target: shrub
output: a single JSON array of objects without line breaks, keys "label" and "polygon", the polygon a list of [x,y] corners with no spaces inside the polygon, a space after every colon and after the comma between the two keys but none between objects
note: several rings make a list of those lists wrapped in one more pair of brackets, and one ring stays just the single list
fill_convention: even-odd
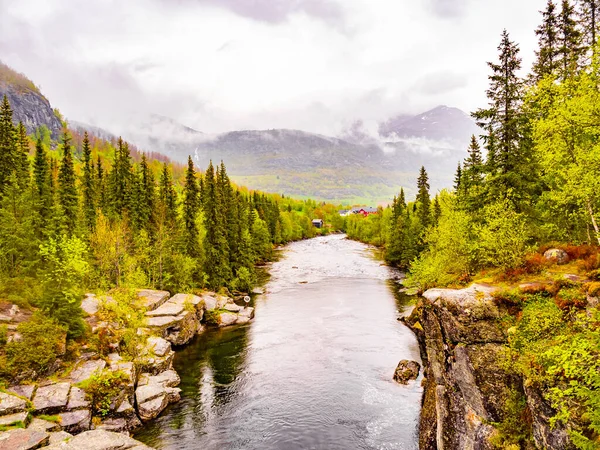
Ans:
[{"label": "shrub", "polygon": [[118,371],[114,372],[106,369],[95,373],[87,379],[77,384],[84,390],[91,403],[92,410],[97,416],[105,417],[109,414],[112,403],[129,381],[128,376],[122,372]]},{"label": "shrub", "polygon": [[523,448],[528,448],[533,447],[532,436],[532,417],[524,394],[515,390],[511,390],[509,396],[506,400],[503,409],[504,420],[496,425],[498,433],[492,437],[491,442],[496,448],[517,450]]},{"label": "shrub", "polygon": [[559,291],[556,297],[555,301],[558,307],[562,310],[579,309],[584,308],[587,304],[587,298],[585,294],[576,288],[566,288]]},{"label": "shrub", "polygon": [[8,333],[8,329],[7,325],[0,325],[0,346],[2,346],[6,345],[7,341]]},{"label": "shrub", "polygon": [[597,297],[600,296],[600,282],[588,282],[590,283],[586,283],[584,287],[586,291],[589,295],[593,297]]},{"label": "shrub", "polygon": [[524,264],[525,272],[529,274],[536,274],[541,273],[545,269],[550,266],[552,262],[547,260],[542,254],[536,253],[528,255],[525,259]]},{"label": "shrub", "polygon": [[523,297],[517,292],[513,290],[509,291],[505,290],[503,291],[497,291],[492,294],[494,301],[497,305],[501,307],[505,307],[511,315],[516,315],[522,308],[524,304]]},{"label": "shrub", "polygon": [[14,340],[6,345],[6,368],[9,376],[29,374],[33,378],[44,374],[56,360],[64,348],[66,332],[66,328],[60,325],[56,321],[36,312],[30,321],[21,323],[17,330],[21,336],[20,340]]},{"label": "shrub", "polygon": [[204,319],[206,324],[209,325],[218,325],[220,322],[220,316],[218,311],[216,310],[207,310],[204,315]]}]

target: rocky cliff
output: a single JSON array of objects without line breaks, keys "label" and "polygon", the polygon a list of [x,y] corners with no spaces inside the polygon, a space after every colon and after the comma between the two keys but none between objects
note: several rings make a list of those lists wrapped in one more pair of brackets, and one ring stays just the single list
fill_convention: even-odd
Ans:
[{"label": "rocky cliff", "polygon": [[491,296],[492,286],[475,285],[461,290],[443,289],[431,289],[425,292],[412,313],[405,321],[414,331],[418,338],[425,370],[424,393],[420,423],[419,443],[420,449],[472,449],[519,448],[499,445],[500,436],[511,423],[527,435],[520,448],[567,449],[573,448],[563,427],[550,427],[550,419],[555,413],[535,388],[512,371],[505,355],[508,332],[504,319],[509,312]]},{"label": "rocky cliff", "polygon": [[45,125],[50,131],[53,139],[58,139],[62,128],[61,122],[55,113],[46,97],[44,97],[36,86],[23,75],[13,70],[0,62],[0,99],[6,95],[13,110],[13,118],[16,124],[20,121],[25,125],[29,134],[33,133],[40,126]]}]

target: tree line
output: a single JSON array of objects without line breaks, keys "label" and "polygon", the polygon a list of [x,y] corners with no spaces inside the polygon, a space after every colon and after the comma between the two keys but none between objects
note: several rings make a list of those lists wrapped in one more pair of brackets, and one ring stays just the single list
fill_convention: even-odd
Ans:
[{"label": "tree line", "polygon": [[115,287],[143,287],[188,291],[201,288],[249,291],[256,281],[255,265],[272,258],[274,245],[313,236],[316,232],[311,223],[312,216],[320,211],[315,202],[293,200],[282,196],[249,191],[234,185],[230,180],[224,163],[215,166],[211,163],[204,172],[198,172],[190,156],[181,180],[173,180],[173,164],[148,160],[144,153],[137,163],[132,156],[129,144],[120,138],[111,145],[85,133],[75,146],[71,133],[65,128],[56,149],[52,149],[45,133],[38,133],[31,139],[22,123],[14,125],[10,103],[4,96],[0,112],[0,295],[19,304],[38,308],[67,328],[72,338],[84,334],[80,303],[85,289],[109,289]]}]

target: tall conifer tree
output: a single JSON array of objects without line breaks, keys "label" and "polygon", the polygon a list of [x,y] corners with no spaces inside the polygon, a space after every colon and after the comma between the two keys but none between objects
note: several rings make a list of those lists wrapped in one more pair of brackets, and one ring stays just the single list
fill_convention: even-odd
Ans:
[{"label": "tall conifer tree", "polygon": [[78,196],[76,188],[76,178],[70,140],[71,139],[66,129],[63,133],[61,145],[63,154],[58,175],[58,187],[59,201],[61,209],[63,225],[67,234],[72,234],[75,230],[78,214]]},{"label": "tall conifer tree", "polygon": [[190,155],[188,161],[183,192],[183,219],[185,231],[185,241],[186,253],[192,257],[197,257],[200,255],[199,240],[199,234],[197,224],[197,218],[199,207],[199,191],[194,164]]},{"label": "tall conifer tree", "polygon": [[83,170],[81,186],[82,186],[83,210],[85,223],[88,229],[92,230],[95,226],[96,218],[96,199],[94,183],[93,165],[91,148],[87,131],[84,134],[82,145],[83,163]]},{"label": "tall conifer tree", "polygon": [[536,50],[536,60],[533,67],[533,77],[536,82],[547,76],[555,74],[558,68],[558,52],[559,48],[558,21],[556,6],[553,0],[548,0],[545,11],[541,11],[542,17],[542,24],[537,28],[535,33],[538,38],[538,50]]}]

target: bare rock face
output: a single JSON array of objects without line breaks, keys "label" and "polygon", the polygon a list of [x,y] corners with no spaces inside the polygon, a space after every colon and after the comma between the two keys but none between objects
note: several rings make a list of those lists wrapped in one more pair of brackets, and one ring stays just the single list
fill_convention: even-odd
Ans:
[{"label": "bare rock face", "polygon": [[138,297],[141,299],[144,305],[148,311],[152,311],[158,308],[168,300],[170,295],[168,291],[163,291],[147,289],[142,289],[137,292]]},{"label": "bare rock face", "polygon": [[42,386],[37,389],[33,402],[34,411],[38,414],[53,414],[65,410],[68,403],[69,394],[71,386],[69,382],[62,382],[58,383],[54,383],[46,386]]},{"label": "bare rock face", "polygon": [[26,424],[28,416],[28,411],[22,411],[22,412],[6,415],[0,416],[0,426],[10,426],[15,425],[21,423]]},{"label": "bare rock face", "polygon": [[155,376],[148,374],[142,374],[139,379],[138,386],[135,392],[139,416],[142,421],[148,421],[158,416],[170,403],[174,403],[180,399],[180,389],[176,388],[180,381],[179,377],[175,371],[169,370]]},{"label": "bare rock face", "polygon": [[152,450],[152,448],[147,446],[124,434],[98,429],[84,432],[77,435],[68,440],[46,447],[47,450],[138,450]]},{"label": "bare rock face", "polygon": [[567,253],[563,250],[554,248],[547,250],[544,254],[544,258],[547,260],[555,261],[559,264],[565,264],[569,262],[569,257]]},{"label": "bare rock face", "polygon": [[490,440],[497,431],[492,424],[501,422],[507,417],[506,402],[515,392],[525,397],[533,420],[532,433],[537,447],[566,450],[572,448],[565,431],[559,427],[551,428],[548,421],[551,416],[549,408],[533,390],[526,388],[524,381],[506,368],[503,350],[508,339],[499,319],[507,314],[491,297],[492,288],[484,285],[474,285],[464,289],[432,289],[425,292],[410,316],[403,320],[415,333],[419,341],[424,368],[424,391],[419,430],[419,448],[485,450],[494,448]]},{"label": "bare rock face", "polygon": [[408,360],[401,360],[398,365],[393,376],[394,380],[401,384],[407,384],[411,380],[416,380],[419,374],[420,370],[420,366],[417,362]]},{"label": "bare rock face", "polygon": [[47,432],[36,430],[18,428],[0,433],[0,448],[4,450],[33,450],[48,444],[50,436]]},{"label": "bare rock face", "polygon": [[73,434],[82,432],[90,429],[91,419],[91,413],[89,409],[82,409],[69,412],[65,412],[59,415],[60,420],[60,424],[63,430]]},{"label": "bare rock face", "polygon": [[78,364],[73,370],[70,375],[70,379],[73,384],[75,384],[85,380],[89,378],[96,372],[100,371],[106,367],[106,361],[99,359],[94,360],[90,360],[84,361]]},{"label": "bare rock face", "polygon": [[238,318],[238,315],[233,313],[220,313],[219,326],[223,327],[235,324]]},{"label": "bare rock face", "polygon": [[27,402],[23,399],[16,396],[1,392],[0,393],[0,416],[8,415],[21,412],[25,410],[27,406]]}]

